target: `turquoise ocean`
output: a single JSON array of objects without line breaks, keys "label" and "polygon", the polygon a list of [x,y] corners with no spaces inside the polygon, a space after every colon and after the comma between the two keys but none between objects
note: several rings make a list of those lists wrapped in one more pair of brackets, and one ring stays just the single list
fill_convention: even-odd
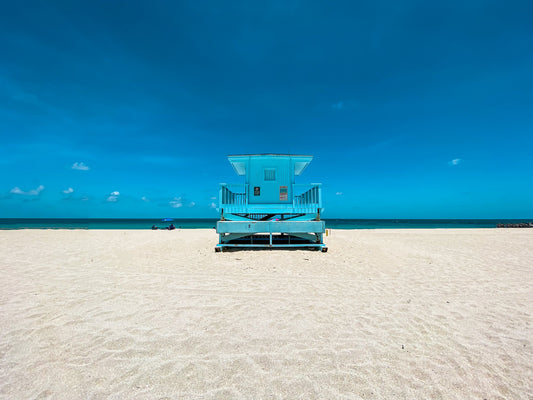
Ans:
[{"label": "turquoise ocean", "polygon": [[[325,219],[327,228],[336,229],[424,229],[447,228],[496,228],[498,223],[513,224],[533,221],[532,219],[412,219]],[[34,219],[0,218],[0,229],[4,230],[9,229],[142,229],[150,229],[154,225],[160,228],[167,228],[171,222],[162,222],[162,219]],[[217,219],[174,219],[172,223],[178,228],[185,229],[214,229]]]}]

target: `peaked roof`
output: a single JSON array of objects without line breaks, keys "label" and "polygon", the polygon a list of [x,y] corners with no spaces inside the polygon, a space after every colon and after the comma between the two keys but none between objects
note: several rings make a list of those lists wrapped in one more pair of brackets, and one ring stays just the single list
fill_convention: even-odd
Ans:
[{"label": "peaked roof", "polygon": [[266,154],[255,154],[233,155],[229,155],[228,159],[232,165],[235,171],[239,175],[245,175],[247,167],[249,163],[252,158],[261,157],[270,158],[289,158],[293,161],[294,167],[294,173],[297,177],[302,173],[307,166],[312,160],[314,156],[308,155],[302,155],[280,154],[272,154],[268,153]]}]

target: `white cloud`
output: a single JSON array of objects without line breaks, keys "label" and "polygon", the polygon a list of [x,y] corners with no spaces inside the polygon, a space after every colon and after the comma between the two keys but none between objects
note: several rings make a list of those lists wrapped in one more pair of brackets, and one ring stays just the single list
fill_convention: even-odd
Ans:
[{"label": "white cloud", "polygon": [[448,164],[454,166],[460,164],[462,161],[462,159],[458,158],[454,159],[452,159],[452,160],[448,162]]},{"label": "white cloud", "polygon": [[16,188],[11,189],[10,193],[15,194],[22,194],[22,195],[26,194],[26,193],[22,191],[19,187],[14,187]]},{"label": "white cloud", "polygon": [[146,202],[147,202],[151,201],[145,196],[142,196],[141,199],[142,200]]},{"label": "white cloud", "polygon": [[211,200],[217,200],[217,197],[215,196],[210,197]]},{"label": "white cloud", "polygon": [[90,169],[89,166],[86,165],[82,162],[75,162],[72,166],[71,168],[77,170],[81,170],[86,171]]},{"label": "white cloud", "polygon": [[342,192],[336,192],[336,195],[341,195],[344,193]]},{"label": "white cloud", "polygon": [[69,187],[69,188],[62,191],[62,193],[66,194],[70,194],[74,192],[73,188]]},{"label": "white cloud", "polygon": [[41,184],[38,188],[31,190],[27,193],[30,195],[39,195],[41,191],[45,190],[44,189],[44,186],[42,185]]},{"label": "white cloud", "polygon": [[118,201],[119,195],[120,197],[120,192],[118,191],[112,191],[107,199],[108,202],[114,202]]},{"label": "white cloud", "polygon": [[209,206],[209,208],[214,209],[216,209],[216,204],[213,202],[211,202]]},{"label": "white cloud", "polygon": [[169,205],[173,208],[179,208],[183,206],[182,198],[181,197],[177,198],[178,197],[174,197],[174,199],[169,202]]},{"label": "white cloud", "polygon": [[23,195],[36,196],[40,194],[44,189],[44,187],[42,184],[35,189],[33,189],[27,192],[23,191],[18,187],[11,189],[10,193],[15,194]]},{"label": "white cloud", "polygon": [[330,108],[337,110],[351,110],[357,108],[357,103],[356,103],[352,101],[341,101],[343,100],[339,101],[330,105]]},{"label": "white cloud", "polygon": [[178,197],[174,197],[173,200],[170,201],[169,204],[172,208],[180,208],[185,206],[189,207],[193,207],[197,204],[195,202],[191,201],[189,202],[186,198]]}]

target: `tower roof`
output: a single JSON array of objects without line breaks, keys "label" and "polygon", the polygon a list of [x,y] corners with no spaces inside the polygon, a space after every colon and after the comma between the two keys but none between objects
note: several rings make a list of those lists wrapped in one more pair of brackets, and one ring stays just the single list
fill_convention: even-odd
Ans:
[{"label": "tower roof", "polygon": [[252,158],[270,158],[274,159],[281,158],[288,158],[293,161],[294,169],[294,175],[299,176],[313,159],[313,156],[307,155],[276,154],[246,154],[242,155],[229,155],[228,159],[232,165],[235,171],[239,175],[246,175],[246,170]]}]

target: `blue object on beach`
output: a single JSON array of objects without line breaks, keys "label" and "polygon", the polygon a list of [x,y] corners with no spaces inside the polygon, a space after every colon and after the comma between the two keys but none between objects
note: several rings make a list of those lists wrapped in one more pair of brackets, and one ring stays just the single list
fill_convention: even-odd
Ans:
[{"label": "blue object on beach", "polygon": [[216,252],[228,247],[313,247],[327,252],[323,239],[326,224],[319,217],[323,210],[322,203],[321,184],[295,184],[295,176],[299,176],[312,160],[313,156],[280,154],[254,154],[252,155],[232,155],[227,157],[237,174],[245,177],[245,183],[239,185],[220,183],[218,212],[222,215],[217,223],[217,232],[219,236],[219,243],[216,247]]},{"label": "blue object on beach", "polygon": [[171,222],[175,220],[172,218],[164,218],[163,220],[162,218],[162,222]]}]

